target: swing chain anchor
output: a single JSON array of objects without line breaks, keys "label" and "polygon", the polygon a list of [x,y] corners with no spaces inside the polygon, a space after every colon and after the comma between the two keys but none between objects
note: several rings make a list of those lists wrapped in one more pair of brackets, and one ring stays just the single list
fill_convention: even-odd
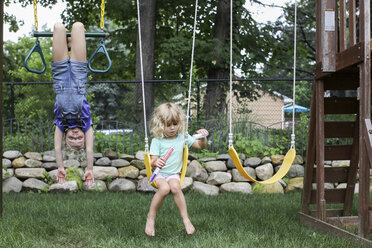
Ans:
[{"label": "swing chain anchor", "polygon": [[228,135],[229,139],[229,148],[233,146],[233,133],[229,133]]},{"label": "swing chain anchor", "polygon": [[295,134],[291,134],[291,149],[294,149],[295,147]]}]

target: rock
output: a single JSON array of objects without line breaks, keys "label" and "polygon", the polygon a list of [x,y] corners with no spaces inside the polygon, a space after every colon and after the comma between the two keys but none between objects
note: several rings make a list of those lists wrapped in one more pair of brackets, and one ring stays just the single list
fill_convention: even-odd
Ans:
[{"label": "rock", "polygon": [[250,184],[245,182],[229,182],[231,183],[226,183],[221,185],[220,187],[220,191],[223,192],[236,192],[246,194],[250,194],[252,190],[252,188]]},{"label": "rock", "polygon": [[18,178],[37,178],[41,179],[43,178],[43,174],[47,171],[43,168],[19,168],[15,169],[15,176]]},{"label": "rock", "polygon": [[[336,186],[332,183],[325,182],[324,185],[324,189],[334,189],[335,187]],[[312,189],[315,190],[316,190],[316,183],[313,183],[312,185]]]},{"label": "rock", "polygon": [[94,178],[98,180],[106,180],[109,178],[114,179],[118,177],[118,170],[114,167],[113,167],[94,166],[93,165],[93,170]]},{"label": "rock", "polygon": [[271,163],[272,161],[270,157],[269,157],[266,156],[262,158],[261,163],[262,164]]},{"label": "rock", "polygon": [[62,184],[58,183],[50,185],[49,188],[50,192],[60,193],[64,193],[77,192],[78,190],[78,185],[76,181],[66,181],[66,182]]},{"label": "rock", "polygon": [[195,182],[193,183],[193,187],[192,189],[196,192],[206,195],[218,195],[219,191],[219,188],[217,186],[201,183],[203,182]]},{"label": "rock", "polygon": [[78,168],[80,166],[80,162],[77,160],[69,159],[71,160],[64,160],[63,163],[65,168]]},{"label": "rock", "polygon": [[14,150],[9,150],[11,151],[7,151],[3,153],[3,157],[11,160],[18,158],[22,156],[22,153],[18,151]]},{"label": "rock", "polygon": [[12,167],[12,163],[11,160],[3,158],[2,161],[3,168],[4,167],[11,168]]},{"label": "rock", "polygon": [[27,159],[24,163],[25,167],[30,168],[37,168],[41,167],[42,163],[40,160],[31,159]]},{"label": "rock", "polygon": [[202,167],[200,163],[196,160],[194,160],[188,165],[186,175],[192,178],[193,180],[202,182],[206,182],[206,181],[208,178],[208,174],[205,168]]},{"label": "rock", "polygon": [[136,179],[139,175],[139,169],[133,166],[126,166],[128,167],[123,167],[118,169],[118,176],[121,178],[127,178]]},{"label": "rock", "polygon": [[111,164],[111,160],[107,157],[102,157],[104,158],[99,158],[95,163],[95,165],[100,166],[110,166]]},{"label": "rock", "polygon": [[190,161],[195,160],[199,159],[198,158],[198,156],[194,154],[190,153],[189,152],[188,160],[192,160]]},{"label": "rock", "polygon": [[146,169],[142,169],[141,171],[140,169],[140,176],[145,176],[146,178],[147,174]]},{"label": "rock", "polygon": [[24,157],[19,157],[15,159],[12,161],[12,166],[15,168],[19,168],[24,167],[25,159]]},{"label": "rock", "polygon": [[331,165],[333,166],[331,167],[346,167],[350,166],[350,160],[334,160]]},{"label": "rock", "polygon": [[256,167],[256,170],[255,168],[257,178],[261,179],[262,180],[266,180],[273,176],[274,169],[271,163],[266,163],[266,164]]},{"label": "rock", "polygon": [[302,165],[304,163],[303,158],[301,155],[296,155],[294,160],[293,163],[293,164],[297,164]]},{"label": "rock", "polygon": [[112,181],[109,185],[108,187],[109,191],[118,192],[134,192],[136,191],[136,187],[134,183],[131,181],[127,179],[121,178],[117,178],[117,179]]},{"label": "rock", "polygon": [[24,154],[25,157],[29,159],[32,159],[40,161],[42,160],[42,157],[40,153],[36,152],[28,152]]},{"label": "rock", "polygon": [[95,180],[93,184],[91,186],[87,186],[87,185],[84,181],[82,188],[84,191],[99,192],[103,192],[107,191],[107,187],[105,182],[101,180]]},{"label": "rock", "polygon": [[217,159],[213,157],[206,157],[204,158],[200,158],[199,161],[204,162],[216,161]]},{"label": "rock", "polygon": [[208,172],[223,171],[227,171],[227,168],[225,162],[221,161],[210,161],[212,162],[207,162],[205,167]]},{"label": "rock", "polygon": [[284,193],[284,191],[283,186],[278,182],[274,182],[276,183],[268,184],[255,184],[255,186],[253,188],[253,192],[256,193],[262,193],[273,194]]},{"label": "rock", "polygon": [[44,153],[43,158],[42,160],[46,162],[55,162],[56,160],[55,156],[50,156],[45,154]]},{"label": "rock", "polygon": [[303,189],[303,182],[304,178],[302,177],[296,177],[298,178],[293,178],[288,180],[287,186],[285,192],[295,191],[299,191]]},{"label": "rock", "polygon": [[[227,162],[227,167],[228,169],[232,169],[236,168],[236,167],[233,162],[231,158],[229,158]],[[243,164],[243,160],[240,159],[240,163]]]},{"label": "rock", "polygon": [[153,193],[157,192],[157,189],[155,188],[151,185],[149,183],[147,179],[148,178],[144,178],[140,180],[139,179],[137,186],[137,191],[140,192],[149,193]]},{"label": "rock", "polygon": [[12,168],[8,168],[5,170],[6,169],[2,169],[2,179],[4,180],[6,179],[14,176],[14,169]]},{"label": "rock", "polygon": [[282,163],[284,159],[284,155],[273,155],[270,157],[272,161],[273,166],[274,165],[278,165],[282,164]]},{"label": "rock", "polygon": [[48,156],[55,157],[55,151],[45,151],[43,154],[44,157],[45,155]]},{"label": "rock", "polygon": [[52,181],[55,182],[57,181],[57,177],[58,169],[56,169],[48,172],[50,176]]},{"label": "rock", "polygon": [[118,154],[110,149],[107,149],[105,152],[105,156],[109,158],[110,159],[116,159],[118,158]]},{"label": "rock", "polygon": [[136,158],[132,155],[126,154],[121,154],[117,157],[120,159],[123,159],[130,162],[131,161],[135,159]]},{"label": "rock", "polygon": [[56,169],[58,168],[57,163],[53,162],[45,162],[47,163],[42,163],[41,167],[46,169],[47,170],[51,170]]},{"label": "rock", "polygon": [[103,157],[102,153],[94,153],[93,155],[94,159],[99,159]]},{"label": "rock", "polygon": [[145,165],[144,161],[140,160],[132,160],[130,163],[130,165],[132,165],[141,170],[144,169],[145,169]]},{"label": "rock", "polygon": [[244,167],[250,167],[254,168],[261,164],[261,159],[257,157],[253,157],[249,158],[245,160],[244,161]]},{"label": "rock", "polygon": [[[293,164],[287,174],[287,175],[289,178],[302,177],[304,176],[304,167],[302,166],[303,165]],[[276,166],[275,169],[275,173],[281,168],[281,164],[280,166]]]},{"label": "rock", "polygon": [[[237,182],[249,182],[249,180],[244,177],[237,169],[233,169],[231,173],[232,175],[232,181]],[[255,169],[254,169],[250,167],[244,167],[244,169],[248,174],[249,175],[254,179],[256,179],[256,174]]]},{"label": "rock", "polygon": [[218,154],[217,160],[221,160],[226,161],[230,158],[230,155],[228,154],[220,154],[219,156]]},{"label": "rock", "polygon": [[2,190],[3,192],[8,193],[13,192],[17,193],[21,192],[22,188],[22,181],[15,177],[11,177],[3,181]]},{"label": "rock", "polygon": [[35,178],[30,178],[26,180],[22,183],[23,190],[29,190],[37,192],[39,190],[46,190],[48,189],[48,185],[42,181]]},{"label": "rock", "polygon": [[145,158],[146,153],[143,151],[138,151],[135,155],[135,159],[140,160],[142,160],[142,162]]},{"label": "rock", "polygon": [[232,178],[231,174],[226,172],[222,172],[216,171],[218,172],[212,172],[209,176],[207,180],[207,184],[214,185],[220,185],[226,183],[231,182],[231,178]]},{"label": "rock", "polygon": [[130,164],[127,160],[121,159],[116,159],[111,161],[111,166],[115,167],[119,167],[117,168],[122,167],[129,166]]},{"label": "rock", "polygon": [[185,192],[189,191],[192,187],[193,183],[193,179],[190,177],[185,177],[182,184],[181,183],[181,188],[183,192]]}]

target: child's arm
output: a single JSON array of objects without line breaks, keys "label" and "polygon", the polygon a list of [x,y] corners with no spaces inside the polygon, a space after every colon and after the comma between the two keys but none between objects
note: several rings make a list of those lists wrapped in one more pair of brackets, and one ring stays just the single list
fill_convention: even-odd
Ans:
[{"label": "child's arm", "polygon": [[86,171],[84,175],[84,179],[86,182],[87,186],[91,186],[94,182],[93,167],[93,157],[94,155],[93,150],[94,138],[94,134],[92,126],[91,126],[85,134],[86,155],[87,157],[87,167]]},{"label": "child's arm", "polygon": [[[197,149],[201,150],[206,148],[207,144],[207,139],[208,138],[204,137],[200,139],[196,139],[194,143],[193,143],[191,147]],[[198,134],[202,134],[207,136],[209,134],[207,130],[205,129],[201,129],[197,131]]]},{"label": "child's arm", "polygon": [[155,168],[156,167],[161,169],[165,164],[165,160],[164,162],[163,158],[161,158],[157,157],[159,156],[151,155],[151,164],[152,168]]},{"label": "child's arm", "polygon": [[66,179],[66,172],[64,169],[64,167],[62,155],[62,148],[63,134],[61,130],[60,130],[57,125],[55,129],[54,140],[55,152],[57,167],[58,165],[58,171],[57,176],[59,184],[60,183],[64,183]]}]

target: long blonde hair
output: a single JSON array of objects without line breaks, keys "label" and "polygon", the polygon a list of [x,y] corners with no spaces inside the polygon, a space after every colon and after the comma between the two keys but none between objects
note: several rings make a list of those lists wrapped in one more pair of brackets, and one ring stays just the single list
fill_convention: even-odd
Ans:
[{"label": "long blonde hair", "polygon": [[167,102],[169,103],[164,103],[158,106],[154,111],[151,120],[150,128],[150,132],[157,138],[164,138],[164,131],[166,126],[176,122],[179,126],[178,133],[183,134],[185,133],[185,115],[183,111],[180,107],[173,103]]}]

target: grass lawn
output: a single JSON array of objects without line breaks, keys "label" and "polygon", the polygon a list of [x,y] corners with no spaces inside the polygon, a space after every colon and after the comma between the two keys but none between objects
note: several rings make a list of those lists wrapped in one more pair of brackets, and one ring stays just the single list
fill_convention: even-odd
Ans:
[{"label": "grass lawn", "polygon": [[160,247],[204,247],[208,248],[217,247],[292,247],[296,248],[315,247],[340,248],[357,246],[345,239],[331,234],[327,234],[304,226],[299,223],[297,214],[300,209],[301,193],[296,193],[269,195],[248,195],[228,193],[222,193],[217,196],[206,196],[191,192],[186,194],[190,218],[196,229],[195,235],[190,236],[186,235],[178,210],[174,204],[172,196],[167,197],[157,216],[156,229],[156,236],[151,238],[146,236],[144,232],[147,213],[153,194],[133,193],[129,194],[117,193],[96,193],[82,192],[73,194],[45,194],[31,193],[3,194],[3,217],[0,221],[0,248],[23,247]]}]

